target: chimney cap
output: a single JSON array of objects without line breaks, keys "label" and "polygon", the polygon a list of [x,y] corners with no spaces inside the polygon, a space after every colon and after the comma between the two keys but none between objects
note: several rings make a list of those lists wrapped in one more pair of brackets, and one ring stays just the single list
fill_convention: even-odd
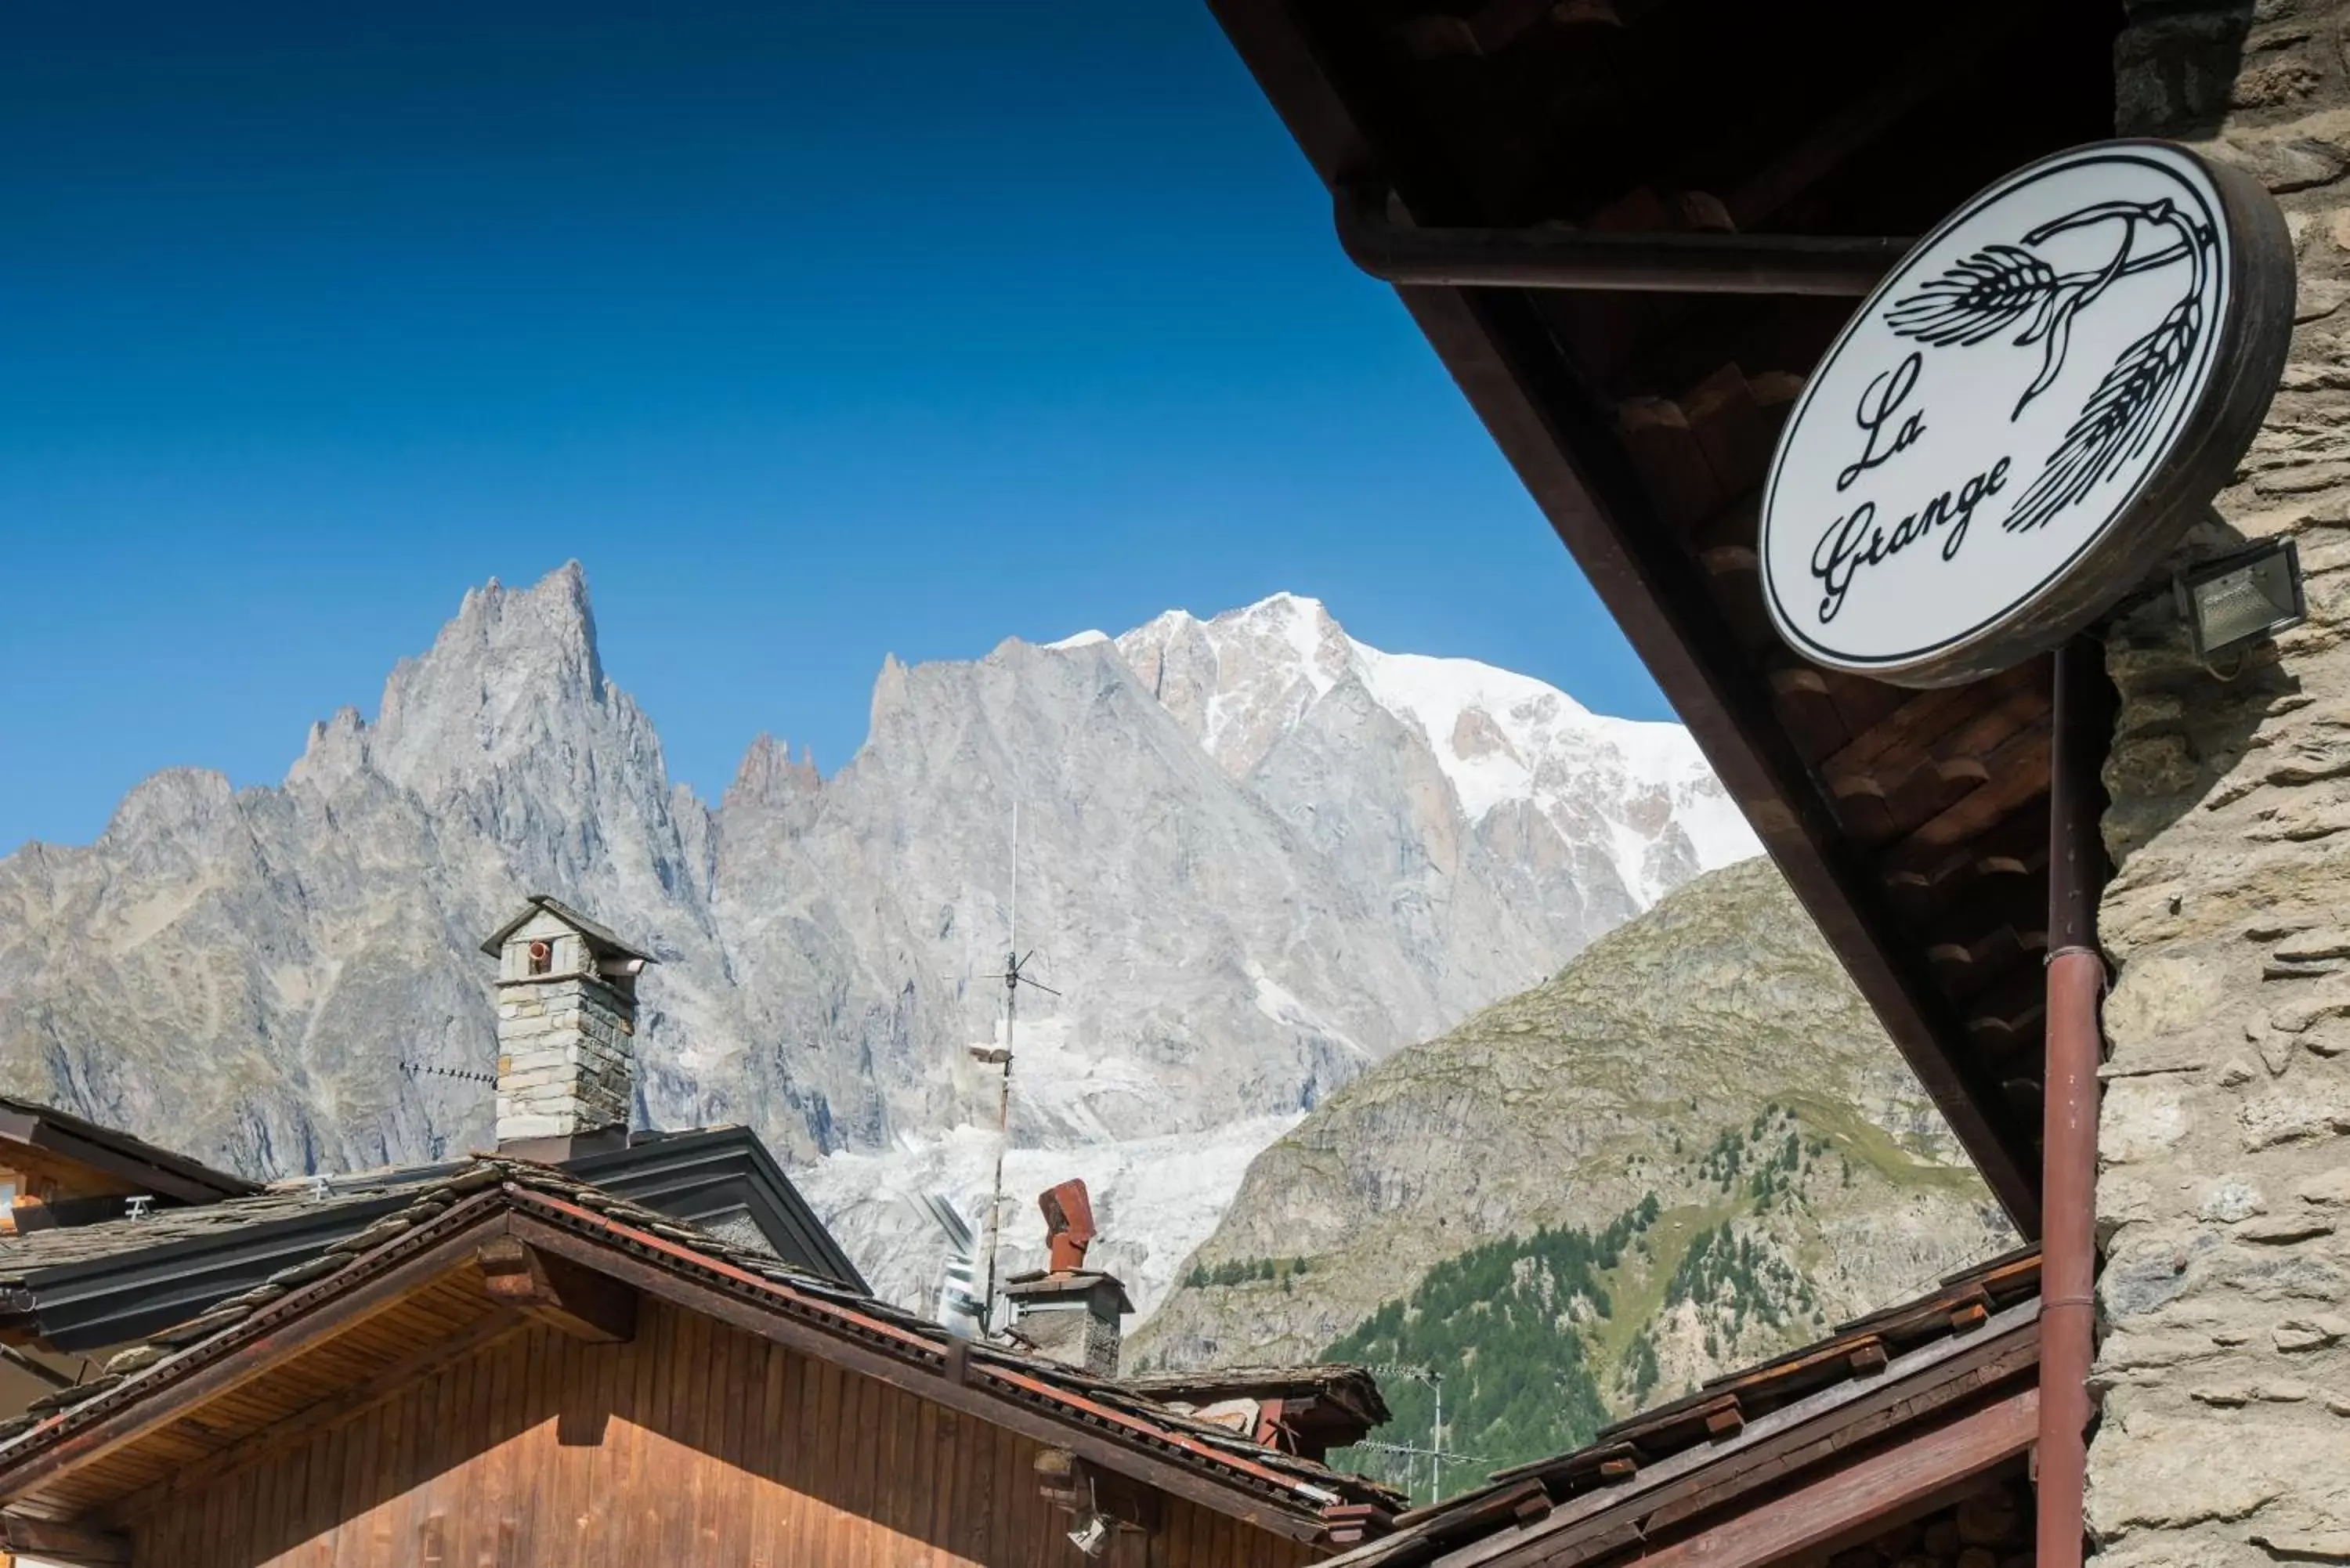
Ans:
[{"label": "chimney cap", "polygon": [[524,909],[482,942],[481,950],[491,957],[499,956],[507,939],[542,910],[567,923],[584,939],[591,953],[598,959],[619,957],[653,964],[659,960],[625,941],[608,928],[547,894],[530,894]]},{"label": "chimney cap", "polygon": [[1106,1302],[1114,1304],[1118,1314],[1130,1314],[1136,1311],[1121,1282],[1112,1275],[1096,1271],[1032,1271],[1010,1277],[1001,1288],[1003,1294],[1020,1302],[1057,1299],[1086,1300],[1099,1293]]},{"label": "chimney cap", "polygon": [[1049,1268],[1057,1273],[1082,1271],[1087,1248],[1097,1233],[1084,1180],[1071,1178],[1039,1196],[1039,1205],[1046,1224],[1050,1256]]}]

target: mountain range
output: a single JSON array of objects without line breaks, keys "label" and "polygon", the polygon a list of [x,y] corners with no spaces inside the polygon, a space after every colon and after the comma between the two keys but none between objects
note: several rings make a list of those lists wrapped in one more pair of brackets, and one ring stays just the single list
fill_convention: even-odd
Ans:
[{"label": "mountain range", "polygon": [[937,1241],[904,1195],[941,1188],[969,1208],[984,1189],[995,1085],[965,1047],[999,1043],[1015,867],[1020,943],[1048,986],[1017,1023],[1010,1192],[1024,1196],[1071,1173],[1095,1181],[1104,1261],[1151,1303],[1216,1221],[1252,1158],[1376,1062],[1537,981],[1689,877],[1753,852],[1743,824],[1681,729],[1595,716],[1549,686],[1470,661],[1384,653],[1351,640],[1318,603],[1284,595],[1206,620],[1173,611],[1126,634],[1003,645],[975,661],[881,666],[867,743],[829,778],[762,737],[715,804],[670,782],[652,722],[604,671],[583,573],[571,565],[530,587],[473,589],[426,651],[392,670],[372,720],[348,708],[318,723],[282,783],[234,790],[219,774],[172,769],[137,786],[90,846],[30,845],[0,861],[0,1083],[259,1177],[438,1158],[488,1144],[494,1030],[480,940],[529,891],[555,892],[656,953],[639,1033],[638,1119],[651,1127],[747,1122],[786,1160],[885,1293],[918,1297],[936,1277]]}]

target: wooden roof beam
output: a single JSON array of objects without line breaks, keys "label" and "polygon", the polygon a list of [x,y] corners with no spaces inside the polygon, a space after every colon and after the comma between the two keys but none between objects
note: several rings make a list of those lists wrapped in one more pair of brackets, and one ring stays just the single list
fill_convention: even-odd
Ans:
[{"label": "wooden roof beam", "polygon": [[2026,1451],[2037,1432],[2038,1390],[2028,1388],[1949,1424],[1846,1466],[1771,1501],[1740,1511],[1734,1519],[1668,1545],[1649,1549],[1642,1558],[1644,1568],[1754,1568],[1796,1555],[1823,1555],[1856,1537],[1865,1538],[1956,1501],[1990,1471]]},{"label": "wooden roof beam", "polygon": [[0,1551],[20,1557],[32,1557],[77,1568],[101,1568],[106,1565],[131,1563],[130,1538],[121,1534],[16,1514],[0,1514]]},{"label": "wooden roof beam", "polygon": [[1341,248],[1362,272],[1395,285],[1603,292],[1816,296],[1853,298],[1866,295],[1914,244],[1912,238],[1672,231],[1634,234],[1551,226],[1422,228],[1391,223],[1387,213],[1388,192],[1375,184],[1341,184],[1334,198],[1334,219]]},{"label": "wooden roof beam", "polygon": [[539,1251],[509,1235],[486,1240],[476,1254],[489,1296],[500,1305],[540,1321],[572,1337],[589,1343],[627,1343],[634,1338],[637,1300],[635,1292],[615,1279]]}]

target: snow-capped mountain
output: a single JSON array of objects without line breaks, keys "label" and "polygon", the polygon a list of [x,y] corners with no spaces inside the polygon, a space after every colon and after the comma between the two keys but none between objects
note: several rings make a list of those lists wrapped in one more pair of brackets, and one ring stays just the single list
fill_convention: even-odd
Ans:
[{"label": "snow-capped mountain", "polygon": [[[1698,874],[1756,854],[1760,846],[1681,726],[1596,716],[1549,684],[1472,660],[1388,653],[1350,639],[1318,600],[1282,594],[1204,621],[1177,609],[1117,638],[1091,629],[1045,646],[1045,654],[1116,657],[1240,792],[1284,820],[1301,858],[1319,860],[1324,887],[1344,889],[1363,917],[1386,922],[1414,966],[1430,974],[1433,1005],[1356,1034],[1326,1007],[1290,991],[1253,956],[1242,965],[1250,1001],[1274,1032],[1323,1038],[1342,1047],[1335,1074],[1315,1075],[1295,1110],[1211,1122],[1177,1134],[1123,1137],[1088,1102],[1164,1086],[1126,1054],[1097,1055],[1084,1028],[1056,1016],[1023,1023],[1017,1095],[1031,1119],[1007,1168],[1006,1189],[1021,1198],[1070,1174],[1087,1179],[1105,1228],[1104,1255],[1148,1312],[1171,1282],[1176,1267],[1222,1215],[1252,1158],[1358,1067],[1552,971],[1589,941]],[[885,1277],[917,1279],[936,1267],[934,1241],[893,1192],[920,1185],[979,1206],[990,1181],[992,1140],[973,1116],[940,1136],[909,1136],[882,1155],[843,1152],[805,1180]],[[1024,1201],[1019,1264],[1042,1257]],[[1316,965],[1309,998],[1344,970]]]},{"label": "snow-capped mountain", "polygon": [[[1529,807],[1569,840],[1586,837],[1596,822],[1608,825],[1615,868],[1644,908],[1693,873],[1757,854],[1760,846],[1682,726],[1598,716],[1547,683],[1471,659],[1381,652],[1347,636],[1319,601],[1284,593],[1203,622],[1182,611],[1170,611],[1114,640],[1120,653],[1228,774],[1242,779],[1258,765],[1272,744],[1340,684],[1356,681],[1382,708],[1416,729],[1451,785],[1463,815],[1472,825],[1504,808]],[[1089,631],[1057,646],[1081,646],[1104,635]]]},{"label": "snow-capped mountain", "polygon": [[0,863],[0,1084],[264,1176],[435,1157],[487,1142],[490,1103],[467,1079],[494,1060],[486,975],[473,945],[527,890],[556,891],[657,952],[639,1035],[639,1116],[650,1127],[747,1121],[791,1164],[882,1288],[910,1299],[932,1283],[937,1243],[895,1191],[943,1187],[969,1208],[985,1183],[995,1090],[965,1047],[1000,1038],[1017,801],[1020,943],[1055,990],[1020,1017],[1014,1108],[1012,1241],[1042,1241],[1032,1192],[1069,1173],[1095,1180],[1105,1261],[1149,1302],[1218,1216],[1253,1152],[1371,1062],[1541,978],[1669,888],[1752,846],[1679,731],[1596,717],[1542,684],[1468,662],[1384,654],[1353,643],[1317,604],[1284,597],[1206,621],[1170,614],[1121,637],[1004,644],[977,661],[882,667],[867,744],[830,779],[762,738],[714,806],[669,784],[651,722],[606,677],[580,572],[568,566],[531,589],[476,589],[428,652],[394,670],[373,723],[349,710],[318,725],[283,785],[234,791],[216,774],[180,769],[140,784],[89,847],[28,846]]}]

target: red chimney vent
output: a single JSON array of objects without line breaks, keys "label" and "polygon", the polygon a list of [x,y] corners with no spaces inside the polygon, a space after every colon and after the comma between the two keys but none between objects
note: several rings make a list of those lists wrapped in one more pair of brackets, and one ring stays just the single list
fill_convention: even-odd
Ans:
[{"label": "red chimney vent", "polygon": [[1082,1179],[1071,1179],[1042,1193],[1038,1202],[1046,1224],[1050,1251],[1049,1269],[1054,1272],[1070,1272],[1083,1269],[1086,1251],[1097,1233],[1086,1186]]}]

